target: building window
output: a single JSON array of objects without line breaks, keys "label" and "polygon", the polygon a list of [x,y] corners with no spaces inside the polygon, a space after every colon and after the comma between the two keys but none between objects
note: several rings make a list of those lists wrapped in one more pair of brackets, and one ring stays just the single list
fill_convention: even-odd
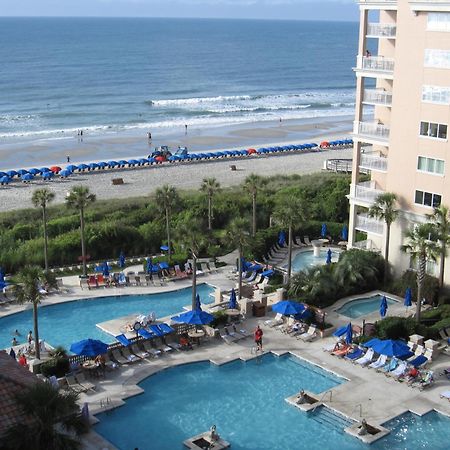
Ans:
[{"label": "building window", "polygon": [[447,139],[447,124],[440,124],[428,122],[421,122],[420,127],[420,135],[423,136],[441,139]]},{"label": "building window", "polygon": [[441,31],[450,32],[450,13],[438,12],[428,12],[428,20],[427,29],[430,31]]},{"label": "building window", "polygon": [[442,104],[450,104],[450,87],[430,86],[424,85],[422,89],[422,101],[426,102],[430,102]]},{"label": "building window", "polygon": [[443,68],[448,69],[450,68],[450,50],[430,49],[425,49],[425,67]]},{"label": "building window", "polygon": [[440,206],[441,202],[441,195],[418,190],[416,190],[415,193],[415,204],[435,208]]},{"label": "building window", "polygon": [[437,159],[420,156],[419,155],[418,160],[417,170],[422,171],[430,173],[444,175],[444,160]]}]

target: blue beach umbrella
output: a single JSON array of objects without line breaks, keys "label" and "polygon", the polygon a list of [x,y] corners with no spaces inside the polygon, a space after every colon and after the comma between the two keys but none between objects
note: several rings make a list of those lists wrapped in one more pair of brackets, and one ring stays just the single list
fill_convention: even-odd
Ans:
[{"label": "blue beach umbrella", "polygon": [[18,175],[18,172],[14,170],[10,170],[6,172],[7,175],[12,178],[13,177]]},{"label": "blue beach umbrella", "polygon": [[341,238],[345,241],[349,240],[348,239],[348,229],[347,225],[344,225],[341,231]]},{"label": "blue beach umbrella", "polygon": [[22,175],[21,176],[29,173],[28,171],[24,169],[21,169],[17,171],[18,175]]},{"label": "blue beach umbrella", "polygon": [[72,172],[66,169],[67,170],[61,170],[59,173],[60,177],[62,178],[66,178],[72,174]]},{"label": "blue beach umbrella", "polygon": [[296,301],[284,300],[286,301],[281,301],[277,303],[272,306],[272,310],[283,315],[293,315],[302,313],[305,309],[305,305],[301,303],[295,302]]},{"label": "blue beach umbrella", "polygon": [[74,165],[68,165],[65,169],[65,170],[69,170],[67,171],[73,172],[73,171],[78,169],[78,166]]},{"label": "blue beach umbrella", "polygon": [[324,238],[327,236],[327,226],[324,222],[321,227],[321,237]]},{"label": "blue beach umbrella", "polygon": [[8,283],[5,281],[3,269],[4,268],[0,267],[0,289],[3,289]]},{"label": "blue beach umbrella", "polygon": [[283,230],[279,232],[278,239],[278,243],[281,247],[285,246],[286,242],[286,234]]},{"label": "blue beach umbrella", "polygon": [[83,171],[89,169],[89,166],[86,164],[82,163],[80,164],[79,164],[77,168],[79,169],[77,170]]},{"label": "blue beach umbrella", "polygon": [[380,340],[372,345],[373,350],[378,353],[391,357],[396,356],[394,357],[401,358],[410,355],[411,351],[407,345],[407,344],[402,341],[398,340]]},{"label": "blue beach umbrella", "polygon": [[169,250],[169,246],[165,245],[161,245],[163,246],[160,246],[161,251],[167,251]]},{"label": "blue beach umbrella", "polygon": [[195,310],[197,310],[202,311],[201,302],[199,294],[196,295]]},{"label": "blue beach umbrella", "polygon": [[125,266],[125,256],[123,252],[120,252],[119,259],[119,264],[118,264],[120,268],[124,268]]},{"label": "blue beach umbrella", "polygon": [[30,170],[29,168],[29,173],[33,174],[34,175],[40,174],[42,172],[39,169],[35,168],[31,168]]},{"label": "blue beach umbrella", "polygon": [[345,335],[345,341],[349,346],[352,342],[353,334],[352,326],[351,323],[349,323],[346,328]]},{"label": "blue beach umbrella", "polygon": [[362,344],[363,346],[368,347],[372,347],[378,343],[379,341],[380,343],[380,339],[376,338],[372,338],[372,339]]},{"label": "blue beach umbrella", "polygon": [[107,277],[108,277],[110,273],[109,272],[109,268],[108,263],[106,260],[103,265],[102,271],[104,276]]},{"label": "blue beach umbrella", "polygon": [[94,170],[100,167],[98,164],[93,162],[94,163],[90,163],[89,166],[89,170]]},{"label": "blue beach umbrella", "polygon": [[2,185],[7,184],[9,184],[11,182],[11,178],[7,176],[4,176],[0,178],[0,182]]},{"label": "blue beach umbrella", "polygon": [[43,167],[39,168],[39,171],[43,173],[44,172],[50,172],[50,168],[46,167]]},{"label": "blue beach umbrella", "polygon": [[331,249],[328,249],[327,253],[326,262],[327,265],[331,264],[332,260],[332,253]]},{"label": "blue beach umbrella", "polygon": [[235,289],[234,288],[231,290],[230,297],[228,307],[228,309],[238,309],[238,308]]},{"label": "blue beach umbrella", "polygon": [[152,260],[149,256],[146,260],[146,270],[147,274],[153,273],[152,272]]},{"label": "blue beach umbrella", "polygon": [[48,172],[43,172],[41,175],[44,180],[48,180],[54,177],[55,174],[53,172],[47,171]]},{"label": "blue beach umbrella", "polygon": [[111,160],[107,162],[107,165],[112,168],[113,167],[117,166],[118,164],[118,162],[114,160]]},{"label": "blue beach umbrella", "polygon": [[407,308],[412,306],[412,291],[410,287],[408,287],[405,292],[405,295],[404,304]]},{"label": "blue beach umbrella", "polygon": [[34,178],[34,177],[31,173],[27,173],[23,175],[22,174],[21,178],[23,182],[27,182],[33,180]]},{"label": "blue beach umbrella", "polygon": [[75,354],[83,356],[91,356],[89,357],[97,356],[101,354],[107,353],[108,349],[108,345],[99,340],[90,339],[86,339],[78,342],[73,343],[70,347],[70,351]]},{"label": "blue beach umbrella", "polygon": [[176,322],[181,323],[196,325],[203,325],[208,324],[214,320],[214,316],[204,311],[199,310],[190,311],[170,318]]},{"label": "blue beach umbrella", "polygon": [[337,337],[341,337],[342,336],[346,333],[348,325],[349,324],[342,326],[336,329],[334,333],[333,331],[333,336]]},{"label": "blue beach umbrella", "polygon": [[386,296],[383,296],[380,305],[380,313],[381,317],[385,317],[387,312],[388,306]]},{"label": "blue beach umbrella", "polygon": [[107,167],[109,165],[106,162],[102,161],[101,161],[97,163],[98,167],[103,169]]}]

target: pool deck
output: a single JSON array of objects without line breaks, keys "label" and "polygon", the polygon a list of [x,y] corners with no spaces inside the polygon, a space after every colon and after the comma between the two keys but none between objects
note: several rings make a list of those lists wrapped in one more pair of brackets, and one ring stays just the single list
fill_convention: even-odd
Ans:
[{"label": "pool deck", "polygon": [[[264,352],[270,351],[278,355],[291,353],[338,375],[344,378],[348,381],[332,389],[332,394],[322,394],[324,404],[358,421],[364,418],[372,425],[380,424],[409,410],[421,415],[434,410],[450,416],[450,402],[438,397],[441,392],[449,389],[449,381],[438,373],[450,366],[450,357],[441,353],[428,367],[435,372],[435,383],[424,391],[420,391],[367,368],[358,367],[347,361],[331,355],[323,349],[336,341],[331,337],[308,343],[303,342],[264,325],[264,320],[273,317],[274,313],[270,313],[265,317],[247,319],[245,328],[252,331],[259,323],[264,331]],[[253,338],[250,337],[229,345],[221,339],[213,338],[203,343],[192,351],[169,354],[156,359],[142,360],[107,373],[105,379],[95,380],[96,390],[80,396],[80,404],[88,403],[93,422],[97,421],[95,414],[123,405],[128,397],[142,393],[142,389],[136,384],[159,371],[182,364],[200,361],[211,361],[215,364],[222,364],[238,359],[247,360],[255,357]],[[64,286],[68,291],[59,295],[51,295],[43,301],[42,306],[85,298],[93,298],[114,295],[128,295],[166,292],[191,286],[190,280],[182,280],[168,283],[163,287],[145,286],[118,288],[104,288],[93,290],[81,290],[77,277],[64,277]],[[235,280],[228,279],[231,265],[221,269],[218,273],[202,276],[197,282],[211,284],[223,290],[228,290],[235,286]],[[93,430],[83,438],[83,449],[115,449],[113,446]],[[348,323],[349,319],[333,311],[354,297],[341,300],[330,308],[326,308],[328,321],[338,326]],[[29,308],[31,305],[9,305],[1,308],[0,317]],[[388,315],[398,314],[405,315],[406,309],[403,305],[402,298],[400,303],[389,307]],[[379,319],[379,313],[364,316],[365,321],[374,321]],[[352,319],[353,324],[360,325],[363,318]],[[131,433],[129,448],[134,448]],[[299,410],[298,414],[305,414]]]}]

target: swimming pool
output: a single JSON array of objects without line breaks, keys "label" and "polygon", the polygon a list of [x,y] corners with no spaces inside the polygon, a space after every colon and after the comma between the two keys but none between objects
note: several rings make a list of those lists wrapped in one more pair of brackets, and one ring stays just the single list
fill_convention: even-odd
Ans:
[{"label": "swimming pool", "polygon": [[[292,269],[295,273],[315,266],[322,265],[326,264],[327,254],[328,249],[325,248],[320,251],[320,256],[316,257],[314,255],[313,250],[299,251],[295,256],[292,261]],[[332,251],[332,262],[337,262],[339,258],[340,253],[336,251]]]},{"label": "swimming pool", "polygon": [[[369,297],[362,297],[348,302],[335,311],[338,313],[345,316],[352,318],[356,318],[378,311],[380,307],[381,300],[383,296],[379,294]],[[387,302],[388,306],[399,302],[394,300],[387,297]]]},{"label": "swimming pool", "polygon": [[[114,296],[79,300],[42,307],[40,307],[38,313],[40,338],[45,340],[53,346],[62,345],[68,350],[71,343],[87,338],[100,339],[107,343],[112,343],[115,339],[95,326],[99,323],[135,313],[149,314],[153,310],[158,318],[176,314],[182,311],[183,306],[191,305],[191,287],[179,290],[157,294]],[[28,331],[33,329],[32,310],[30,309],[25,311],[0,318],[0,348],[5,348],[11,346],[12,333],[16,328],[22,334],[18,339],[19,343],[24,343]],[[210,303],[214,300],[210,295],[215,289],[211,286],[206,284],[197,285],[197,289],[203,303]]]},{"label": "swimming pool", "polygon": [[[262,450],[325,449],[329,441],[334,449],[367,450],[368,446],[344,432],[342,428],[320,419],[320,415],[305,413],[285,402],[285,398],[303,389],[319,393],[345,382],[345,380],[291,355],[278,357],[270,353],[247,362],[236,361],[220,366],[205,362],[182,365],[162,371],[142,381],[140,385],[144,390],[143,394],[127,399],[125,405],[111,411],[97,415],[100,420],[94,429],[120,449],[140,448],[160,450],[181,450],[183,440],[205,431],[215,424],[220,435],[229,442],[233,450],[256,449]],[[392,430],[390,435],[371,445],[372,450],[406,449],[405,442],[409,443],[408,448],[431,448],[435,450],[444,449],[450,438],[450,420],[444,416],[432,413],[422,417],[406,414],[383,425]]]}]

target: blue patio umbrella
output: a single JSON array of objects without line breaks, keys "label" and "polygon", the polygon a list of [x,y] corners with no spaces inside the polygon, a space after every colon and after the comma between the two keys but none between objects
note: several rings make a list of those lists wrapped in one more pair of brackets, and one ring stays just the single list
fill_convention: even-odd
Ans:
[{"label": "blue patio umbrella", "polygon": [[4,176],[0,178],[0,182],[2,185],[5,184],[9,184],[11,182],[11,178],[7,176]]},{"label": "blue patio umbrella", "polygon": [[353,333],[352,327],[351,323],[349,323],[346,328],[345,335],[345,342],[350,345],[352,343]]},{"label": "blue patio umbrella", "polygon": [[281,247],[285,246],[286,242],[286,234],[283,230],[279,232],[278,239],[278,243]]},{"label": "blue patio umbrella", "polygon": [[396,356],[394,357],[401,358],[410,355],[411,351],[407,345],[407,344],[402,341],[398,340],[380,340],[372,345],[373,350],[378,353],[391,357]]},{"label": "blue patio umbrella", "polygon": [[387,312],[388,306],[386,296],[383,296],[380,305],[380,313],[381,317],[385,317]]},{"label": "blue patio umbrella", "polygon": [[23,175],[28,174],[28,171],[24,169],[21,169],[16,172],[20,175]]},{"label": "blue patio umbrella", "polygon": [[167,251],[169,250],[169,246],[165,245],[161,245],[160,247],[161,251]]},{"label": "blue patio umbrella", "polygon": [[14,170],[10,170],[6,172],[8,176],[12,178],[13,177],[18,175],[18,172]]},{"label": "blue patio umbrella", "polygon": [[22,174],[21,178],[23,182],[25,182],[30,181],[34,179],[34,177],[31,173],[27,173],[23,175]]},{"label": "blue patio umbrella", "polygon": [[34,175],[40,174],[42,172],[39,169],[35,168],[31,168],[30,170],[29,168],[29,173],[33,174]]},{"label": "blue patio umbrella", "polygon": [[336,329],[334,333],[333,331],[333,336],[337,337],[341,337],[341,336],[345,335],[346,332],[348,327],[348,323],[347,325],[342,326]]},{"label": "blue patio umbrella", "polygon": [[204,311],[199,310],[190,311],[170,318],[176,322],[181,323],[197,325],[203,325],[208,324],[214,320],[214,316]]},{"label": "blue patio umbrella", "polygon": [[327,226],[324,222],[321,227],[321,237],[324,238],[327,236]]},{"label": "blue patio umbrella", "polygon": [[234,288],[231,290],[230,297],[228,307],[228,309],[238,309],[238,308],[235,289]]},{"label": "blue patio umbrella", "polygon": [[345,241],[349,240],[348,239],[348,229],[347,225],[344,225],[341,231],[341,238]]},{"label": "blue patio umbrella", "polygon": [[304,320],[308,319],[312,317],[313,313],[310,308],[307,308],[303,310],[303,312],[294,315],[294,318],[297,320]]},{"label": "blue patio umbrella", "polygon": [[65,178],[69,177],[72,173],[71,171],[67,170],[61,170],[59,173],[59,174],[61,178]]},{"label": "blue patio umbrella", "polygon": [[118,264],[120,268],[124,268],[125,266],[125,256],[123,252],[120,252],[119,258],[119,262]]},{"label": "blue patio umbrella", "polygon": [[0,267],[0,289],[2,289],[8,284],[5,280],[4,275],[3,268]]},{"label": "blue patio umbrella", "polygon": [[305,305],[301,303],[295,302],[296,301],[284,300],[286,301],[281,301],[277,303],[272,306],[272,310],[283,315],[293,315],[302,313],[305,309]]},{"label": "blue patio umbrella", "polygon": [[42,176],[43,179],[47,180],[53,178],[55,174],[52,172],[48,171],[46,172],[42,172],[41,176]]},{"label": "blue patio umbrella", "polygon": [[407,308],[412,306],[412,291],[410,287],[409,286],[406,290],[405,295],[404,304]]},{"label": "blue patio umbrella", "polygon": [[109,276],[109,268],[108,263],[106,260],[103,265],[102,271],[104,276],[107,277]]},{"label": "blue patio umbrella", "polygon": [[196,296],[195,310],[200,310],[200,311],[202,310],[200,297],[198,293]]},{"label": "blue patio umbrella", "polygon": [[326,260],[326,264],[331,264],[332,260],[332,253],[331,249],[328,249],[327,254]]},{"label": "blue patio umbrella", "polygon": [[147,274],[153,273],[152,272],[152,260],[149,256],[146,260],[146,270]]},{"label": "blue patio umbrella", "polygon": [[372,339],[362,344],[363,346],[368,347],[372,347],[380,341],[380,339],[376,338],[372,338]]},{"label": "blue patio umbrella", "polygon": [[91,357],[106,353],[107,353],[108,349],[108,345],[99,340],[90,339],[86,339],[81,341],[73,343],[70,347],[70,351],[75,354],[85,356],[89,356]]},{"label": "blue patio umbrella", "polygon": [[261,271],[261,275],[268,278],[272,276],[274,274],[274,270],[270,269],[262,272]]}]

